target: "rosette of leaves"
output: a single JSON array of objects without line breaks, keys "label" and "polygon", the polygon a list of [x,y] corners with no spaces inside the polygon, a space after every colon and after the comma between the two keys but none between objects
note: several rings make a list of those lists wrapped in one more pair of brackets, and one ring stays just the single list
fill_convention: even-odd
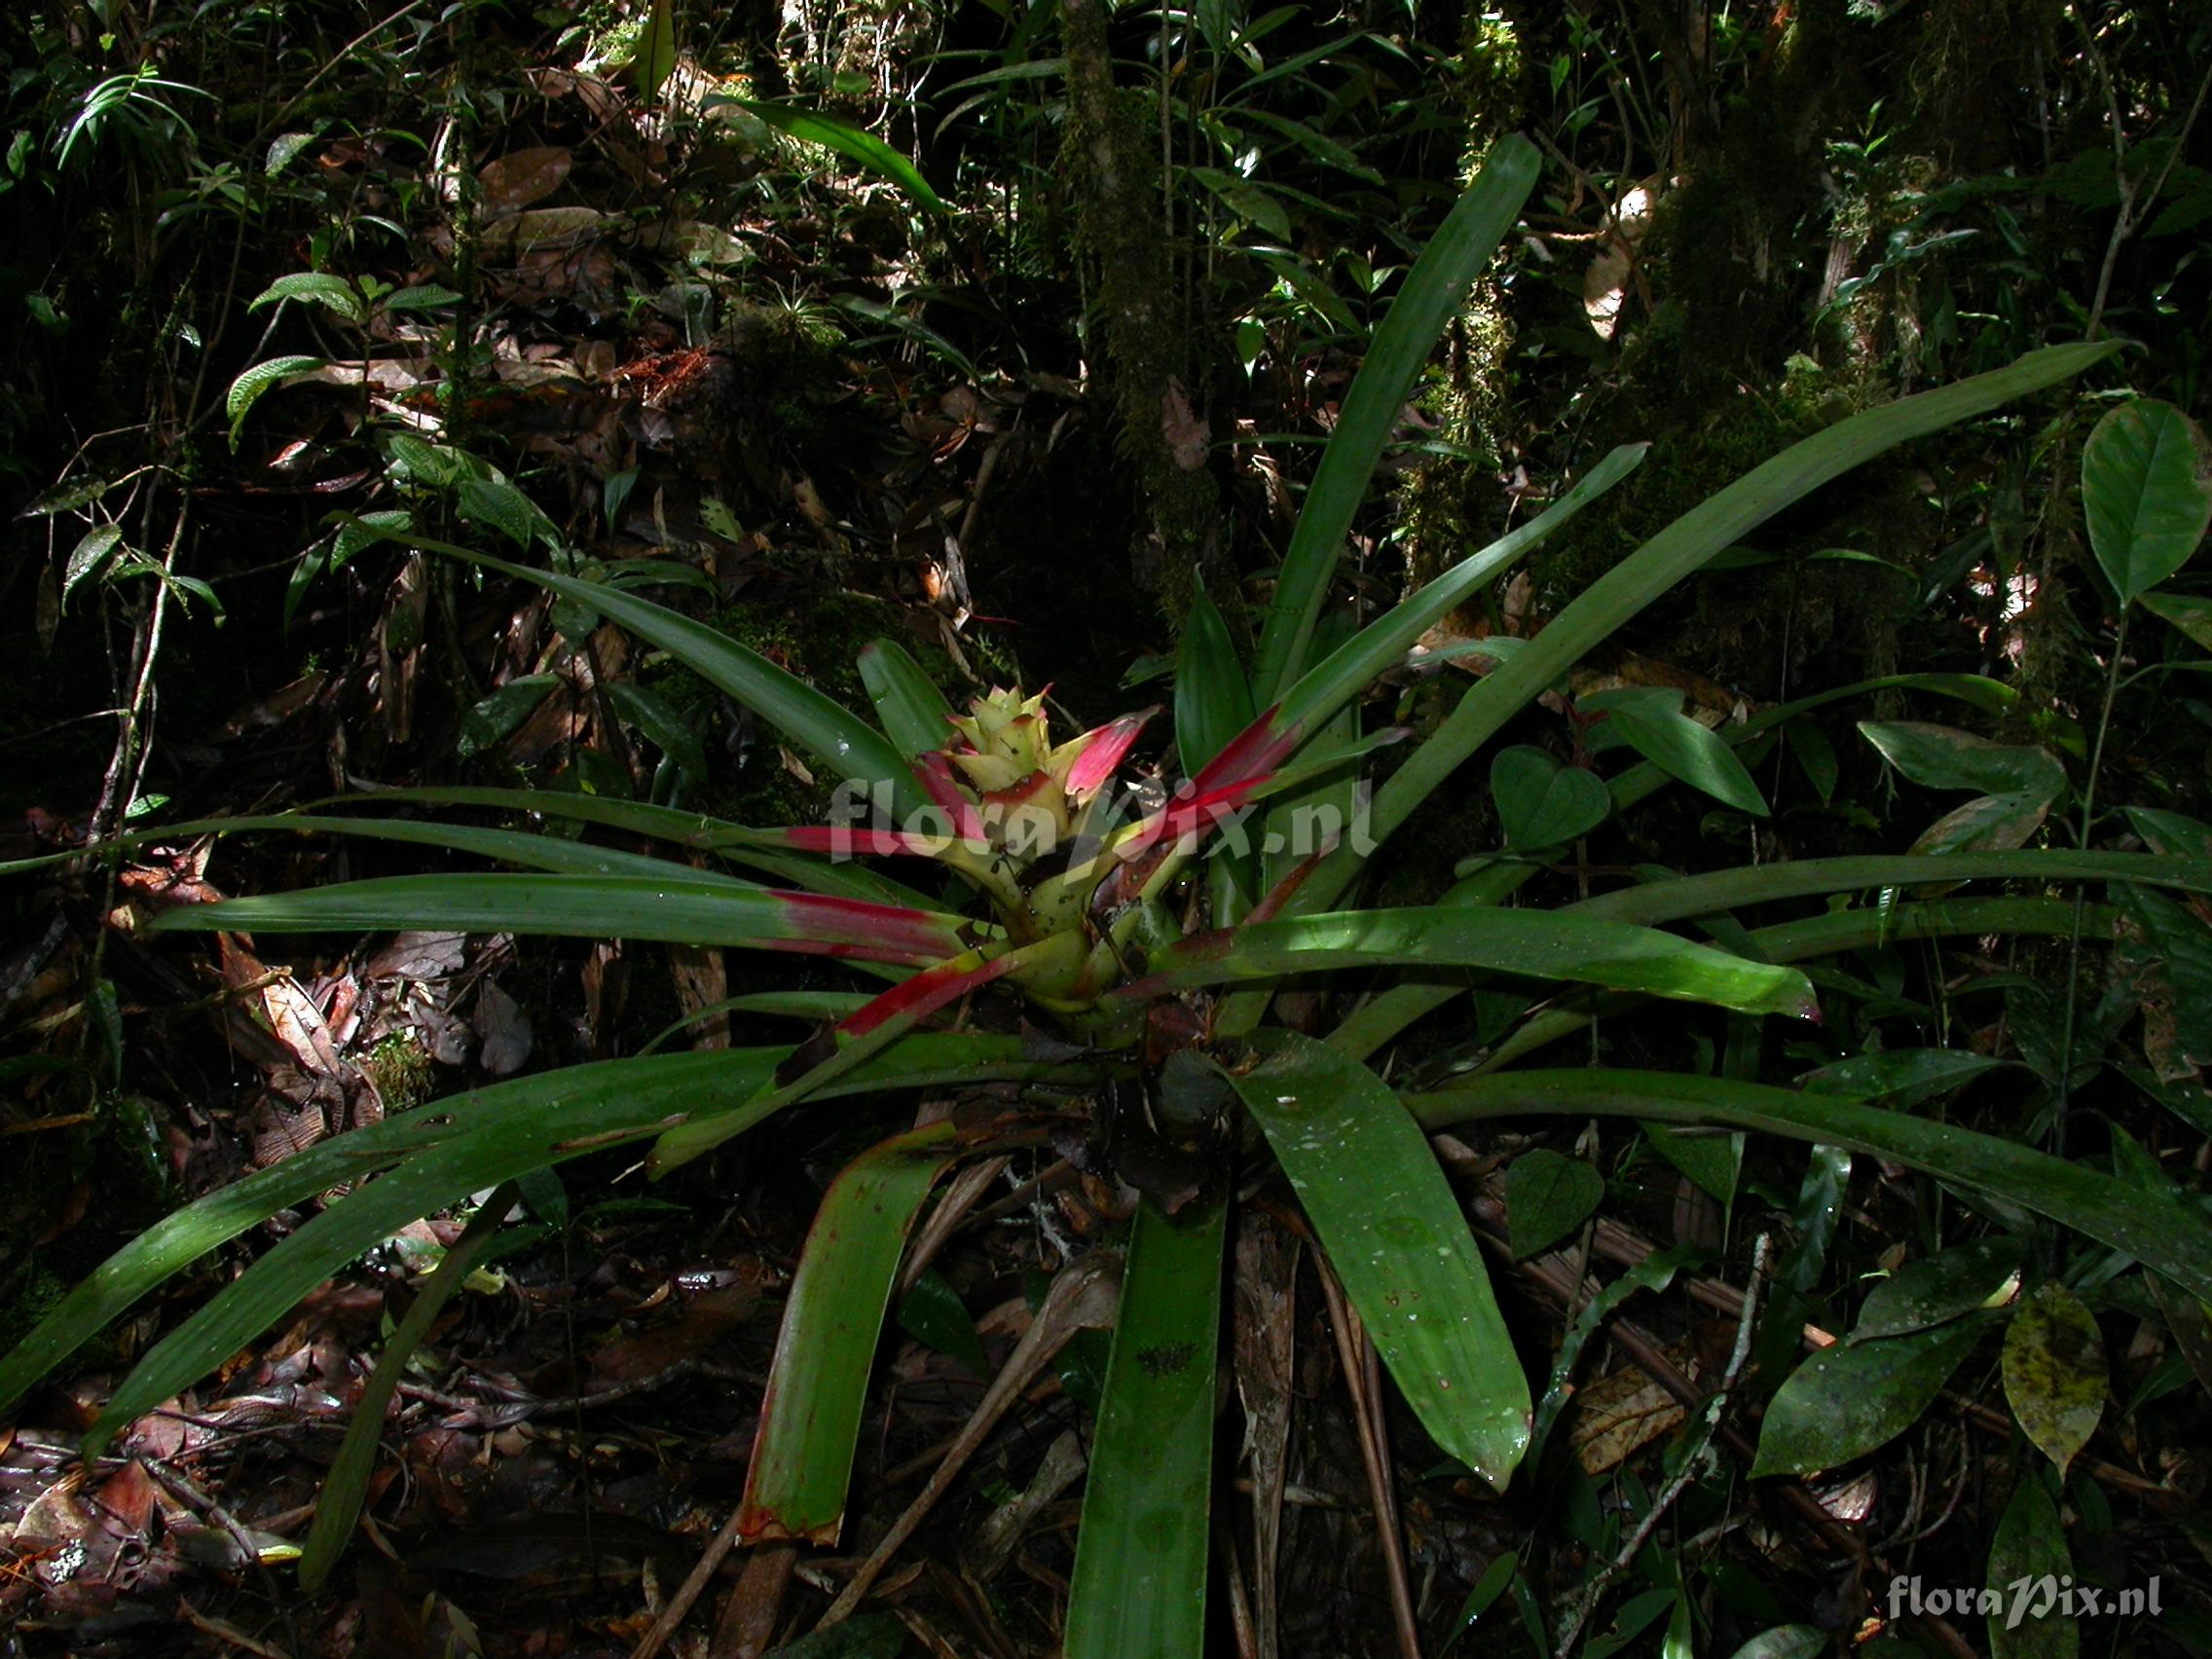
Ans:
[{"label": "rosette of leaves", "polygon": [[[1473,682],[1431,735],[1406,744],[1353,830],[1361,770],[1395,730],[1364,730],[1366,694],[1424,635],[1638,466],[1641,448],[1608,455],[1538,515],[1356,629],[1324,620],[1342,545],[1430,347],[1518,213],[1538,170],[1532,146],[1504,140],[1414,268],[1376,336],[1314,478],[1248,663],[1201,602],[1178,660],[1172,722],[1182,780],[1157,795],[1116,790],[1145,722],[1132,713],[1055,746],[1041,697],[995,691],[959,716],[896,645],[872,645],[861,663],[872,719],[847,709],[701,621],[583,571],[534,569],[395,529],[386,535],[552,593],[670,654],[741,702],[876,806],[866,822],[759,829],[609,797],[499,789],[393,792],[312,814],[168,829],[285,829],[391,837],[473,854],[512,869],[361,881],[170,910],[158,928],[317,932],[420,926],[665,940],[837,957],[881,986],[845,998],[835,1021],[800,1044],[638,1056],[509,1081],[328,1141],[182,1210],[133,1242],[69,1296],[0,1367],[0,1398],[13,1400],[164,1279],[280,1209],[349,1186],[148,1352],[105,1406],[88,1444],[203,1377],[329,1274],[413,1219],[607,1145],[643,1142],[658,1175],[805,1101],[986,1078],[1066,1087],[1069,1103],[1135,1089],[1194,1178],[1170,1191],[1134,1164],[1107,1167],[1138,1190],[1088,1482],[1065,1639],[1070,1656],[1202,1651],[1225,1205],[1254,1162],[1274,1161],[1407,1405],[1445,1454],[1501,1489],[1530,1451],[1532,1400],[1465,1215],[1429,1148],[1427,1130],[1496,1115],[1604,1114],[1750,1131],[1881,1157],[1975,1195],[2044,1213],[2199,1297],[2212,1295],[2212,1233],[2199,1213],[2119,1173],[1911,1115],[1864,1085],[1823,1091],[1680,1074],[1522,1063],[1608,1006],[1652,999],[1801,1029],[1820,1011],[1804,965],[1883,940],[2062,930],[2071,904],[2043,891],[2055,882],[2120,883],[2162,894],[2212,891],[2203,855],[1946,844],[1900,856],[1810,860],[1659,878],[1551,909],[1505,903],[1564,845],[1664,789],[1694,788],[1746,814],[1765,808],[1741,760],[1813,707],[1899,685],[1996,708],[2009,693],[1972,677],[1906,676],[1837,689],[1693,737],[1657,699],[1592,708],[1622,734],[1620,770],[1519,756],[1493,768],[1506,842],[1429,904],[1362,905],[1360,878],[1416,808],[1607,637],[1768,518],[1871,457],[2066,381],[2108,353],[2075,345],[1844,420],[1785,452],[1657,534]],[[932,1123],[861,1156],[827,1195],[787,1305],[739,1525],[748,1539],[838,1537],[870,1365],[911,1231],[948,1170],[1062,1129],[1062,1115],[1018,1112]],[[1418,1021],[1475,994],[1495,1031],[1481,1062],[1435,1088],[1402,1092],[1377,1064]],[[306,1558],[311,1581],[326,1572],[358,1512],[366,1455],[326,1494]],[[1052,1046],[944,1021],[976,994],[1015,998],[1069,1040]],[[1320,1037],[1272,1017],[1277,983],[1366,987]],[[569,836],[391,815],[422,806],[532,814]],[[1904,896],[1931,884],[2027,883],[2027,893],[1926,902]],[[593,830],[658,845],[665,858],[602,845]],[[915,860],[941,865],[951,883],[911,881]]]}]

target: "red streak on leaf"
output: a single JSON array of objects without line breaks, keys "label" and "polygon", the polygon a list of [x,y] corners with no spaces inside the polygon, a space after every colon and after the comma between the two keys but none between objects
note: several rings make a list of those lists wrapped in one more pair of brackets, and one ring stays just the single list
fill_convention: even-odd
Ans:
[{"label": "red streak on leaf", "polygon": [[953,776],[949,760],[942,753],[932,751],[917,756],[913,768],[914,774],[934,802],[948,815],[955,834],[963,840],[981,843],[987,839],[983,826],[973,804],[961,791]]},{"label": "red streak on leaf", "polygon": [[1066,793],[1079,799],[1091,793],[1109,781],[1146,724],[1158,712],[1157,706],[1116,719],[1091,731],[1082,740],[1084,745],[1067,775]]},{"label": "red streak on leaf", "polygon": [[1273,729],[1278,704],[1263,713],[1191,780],[1192,788],[1202,796],[1208,792],[1237,782],[1254,780],[1272,771],[1296,749],[1301,729],[1295,722],[1278,730]]},{"label": "red streak on leaf", "polygon": [[1015,964],[1011,952],[979,966],[963,968],[948,963],[923,972],[886,991],[843,1020],[836,1029],[842,1037],[861,1037],[896,1018],[917,1020],[981,985],[998,978]]}]

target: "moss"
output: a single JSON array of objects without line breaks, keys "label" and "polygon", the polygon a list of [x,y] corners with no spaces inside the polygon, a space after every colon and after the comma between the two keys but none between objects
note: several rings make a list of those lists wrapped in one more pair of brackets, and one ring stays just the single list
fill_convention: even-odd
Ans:
[{"label": "moss", "polygon": [[363,1058],[362,1070],[375,1088],[387,1112],[405,1112],[423,1104],[437,1092],[434,1062],[411,1032],[393,1032],[373,1045]]}]

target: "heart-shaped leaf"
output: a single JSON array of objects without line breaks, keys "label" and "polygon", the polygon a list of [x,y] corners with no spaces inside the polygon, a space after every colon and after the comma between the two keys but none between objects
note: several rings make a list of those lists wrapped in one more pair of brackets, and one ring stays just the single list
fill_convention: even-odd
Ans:
[{"label": "heart-shaped leaf", "polygon": [[1516,1159],[1506,1171],[1505,1181],[1512,1248],[1517,1259],[1535,1255],[1575,1232],[1595,1210],[1604,1197],[1604,1182],[1598,1170],[1585,1161],[1544,1149],[1535,1149]]},{"label": "heart-shaped leaf", "polygon": [[1524,851],[1563,845],[1596,829],[1610,813],[1612,800],[1603,781],[1587,769],[1566,765],[1542,750],[1530,746],[1516,746],[1500,752],[1492,763],[1491,786],[1509,847]]},{"label": "heart-shaped leaf", "polygon": [[2212,521],[2212,445],[2198,426],[2177,407],[2157,400],[2137,399],[2117,407],[2100,420],[2083,447],[2083,493],[2091,547],[2123,607],[2173,574],[2195,551]]},{"label": "heart-shaped leaf", "polygon": [[2024,1432],[2063,1472],[2096,1428],[2102,1414],[2109,1376],[2108,1363],[2094,1316],[2078,1295],[2054,1281],[2040,1286],[2012,1317],[2004,1343],[2002,1372],[2007,1396]]}]

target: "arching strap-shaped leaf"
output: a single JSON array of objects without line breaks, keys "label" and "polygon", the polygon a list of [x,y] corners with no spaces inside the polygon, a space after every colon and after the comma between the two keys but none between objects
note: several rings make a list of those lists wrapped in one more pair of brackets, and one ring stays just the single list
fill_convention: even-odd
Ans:
[{"label": "arching strap-shaped leaf", "polygon": [[823,145],[897,184],[916,204],[934,213],[945,212],[947,206],[908,159],[872,134],[831,116],[784,104],[758,101],[724,93],[712,93],[702,102],[705,109],[719,104],[735,105],[770,127],[807,142]]},{"label": "arching strap-shaped leaf", "polygon": [[1563,913],[1649,925],[1685,919],[1760,903],[1857,890],[1972,879],[2106,880],[2212,892],[2212,864],[2153,854],[2077,852],[2040,849],[1913,855],[1873,855],[1786,862],[1712,872],[1620,890],[1568,905]]},{"label": "arching strap-shaped leaf", "polygon": [[1401,1390],[1438,1445],[1502,1492],[1527,1447],[1531,1416],[1529,1389],[1463,1213],[1414,1116],[1370,1070],[1322,1044],[1288,1031],[1268,1031],[1254,1039],[1262,1058],[1255,1067],[1224,1071],[1285,1169],[1348,1295]]},{"label": "arching strap-shaped leaf", "polygon": [[[594,1063],[475,1089],[332,1138],[179,1209],[123,1247],[74,1288],[0,1364],[0,1411],[11,1406],[73,1351],[185,1267],[284,1208],[393,1165],[429,1172],[430,1180],[408,1189],[371,1180],[282,1240],[149,1354],[111,1404],[99,1434],[187,1386],[257,1335],[316,1284],[410,1222],[510,1177],[609,1145],[657,1133],[691,1115],[719,1112],[757,1122],[743,1110],[791,1051],[782,1047],[660,1055]],[[1018,1036],[914,1034],[822,1089],[827,1096],[979,1079],[1078,1082],[1096,1077],[1093,1066],[1034,1060]]]},{"label": "arching strap-shaped leaf", "polygon": [[1536,978],[1569,980],[1756,1013],[1814,1017],[1818,1007],[1809,981],[1797,971],[1759,964],[1666,933],[1545,911],[1426,907],[1342,912],[1263,922],[1183,940],[1157,957],[1155,974],[1113,994],[1141,997],[1181,988],[1337,968],[1405,965],[1472,967]]},{"label": "arching strap-shaped leaf", "polygon": [[440,1311],[491,1253],[517,1194],[512,1183],[501,1184],[445,1254],[388,1338],[372,1374],[356,1401],[343,1443],[319,1493],[300,1567],[302,1588],[312,1595],[319,1591],[349,1541],[363,1505],[382,1437],[385,1416],[406,1371]]},{"label": "arching strap-shaped leaf", "polygon": [[710,625],[611,585],[520,566],[466,547],[348,518],[346,522],[377,537],[431,551],[543,587],[614,621],[638,637],[665,650],[809,751],[839,776],[866,783],[888,782],[896,808],[903,816],[926,804],[897,746],[854,713]]},{"label": "arching strap-shaped leaf", "polygon": [[739,1534],[747,1540],[794,1539],[834,1545],[840,1531],[868,1377],[908,1233],[926,1196],[957,1151],[956,1127],[948,1119],[884,1141],[846,1166],[827,1192],[805,1244],[780,1329],[740,1511]]},{"label": "arching strap-shaped leaf", "polygon": [[[1530,641],[1467,691],[1440,728],[1401,765],[1376,795],[1368,830],[1374,842],[1386,839],[1439,785],[1526,706],[1598,645],[1709,560],[1793,502],[1891,448],[1982,414],[2078,374],[2119,348],[2107,343],[2054,347],[2029,353],[2007,367],[1848,418],[1799,442],[1687,512],[1591,585]],[[1346,891],[1363,861],[1347,850],[1335,856],[1293,904],[1308,912],[1324,909]]]},{"label": "arching strap-shaped leaf", "polygon": [[156,917],[153,928],[288,933],[412,928],[431,917],[448,930],[645,940],[700,945],[739,945],[872,961],[926,965],[965,949],[957,917],[846,899],[748,888],[719,877],[672,872],[666,875],[519,875],[502,873],[383,878],[177,907]]},{"label": "arching strap-shaped leaf", "polygon": [[1461,561],[1337,647],[1306,673],[1283,694],[1277,718],[1281,724],[1302,723],[1309,729],[1363,693],[1433,626],[1567,524],[1583,508],[1636,469],[1649,446],[1641,444],[1616,448],[1539,515]]},{"label": "arching strap-shaped leaf", "polygon": [[1225,1209],[1217,1203],[1193,1221],[1179,1225],[1140,1199],[1132,1230],[1082,1513],[1064,1637],[1064,1659],[1178,1659],[1205,1651],[1205,1608]]},{"label": "arching strap-shaped leaf", "polygon": [[1425,1126],[1439,1130],[1456,1122],[1518,1115],[1616,1115],[1673,1124],[1701,1124],[1782,1135],[1888,1159],[1959,1186],[2037,1210],[2169,1277],[2199,1299],[2212,1299],[2212,1226],[2200,1211],[2169,1196],[2113,1177],[2077,1161],[2063,1161],[2007,1140],[1838,1098],[1716,1078],[1595,1068],[1511,1072],[1457,1081],[1449,1088],[1406,1097],[1406,1104]]},{"label": "arching strap-shaped leaf", "polygon": [[1480,173],[1418,259],[1369,346],[1310,488],[1283,561],[1250,678],[1255,704],[1278,699],[1305,670],[1311,634],[1326,599],[1339,552],[1381,456],[1432,347],[1517,217],[1540,171],[1540,155],[1529,140],[1513,134],[1493,144]]}]

